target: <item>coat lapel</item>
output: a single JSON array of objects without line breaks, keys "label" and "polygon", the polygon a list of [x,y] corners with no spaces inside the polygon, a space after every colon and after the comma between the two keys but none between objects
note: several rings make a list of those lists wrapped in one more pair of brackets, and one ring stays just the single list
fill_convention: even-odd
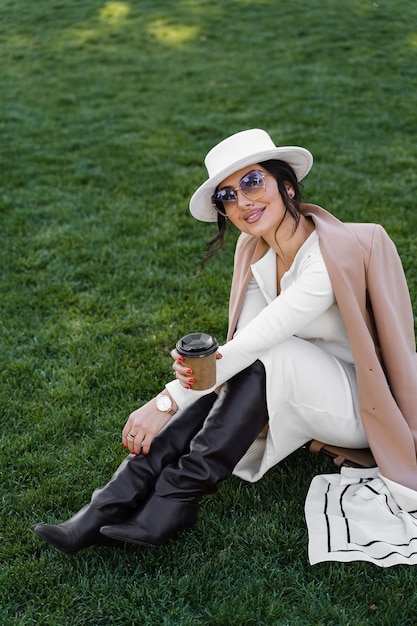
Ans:
[{"label": "coat lapel", "polygon": [[239,238],[236,249],[234,270],[230,294],[229,313],[229,326],[227,338],[229,341],[234,334],[247,288],[252,276],[251,265],[259,260],[265,253],[269,247],[263,239],[252,237],[243,233]]}]

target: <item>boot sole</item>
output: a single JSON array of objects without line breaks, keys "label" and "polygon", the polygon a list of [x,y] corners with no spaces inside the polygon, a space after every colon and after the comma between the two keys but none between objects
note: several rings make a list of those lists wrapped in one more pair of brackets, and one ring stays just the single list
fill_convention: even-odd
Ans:
[{"label": "boot sole", "polygon": [[97,541],[81,548],[77,550],[72,550],[69,548],[65,548],[60,544],[46,536],[43,532],[42,525],[34,528],[34,533],[44,541],[56,549],[68,555],[73,556],[82,550],[92,546],[111,547],[115,545],[115,542],[109,537],[102,535],[100,539]]},{"label": "boot sole", "polygon": [[110,540],[113,540],[121,542],[129,543],[142,546],[154,548],[158,548],[162,546],[164,544],[154,544],[141,540],[134,539],[128,538],[124,536],[119,536],[115,534],[109,535],[108,535],[104,533],[100,530],[101,534],[106,537]]}]

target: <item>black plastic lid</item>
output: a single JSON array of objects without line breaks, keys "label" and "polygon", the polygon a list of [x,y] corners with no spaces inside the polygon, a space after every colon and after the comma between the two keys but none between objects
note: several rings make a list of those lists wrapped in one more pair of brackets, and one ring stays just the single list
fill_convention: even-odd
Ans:
[{"label": "black plastic lid", "polygon": [[192,333],[181,338],[176,345],[176,349],[181,356],[194,358],[198,357],[202,357],[210,355],[217,350],[218,344],[215,338],[210,335],[203,333]]}]

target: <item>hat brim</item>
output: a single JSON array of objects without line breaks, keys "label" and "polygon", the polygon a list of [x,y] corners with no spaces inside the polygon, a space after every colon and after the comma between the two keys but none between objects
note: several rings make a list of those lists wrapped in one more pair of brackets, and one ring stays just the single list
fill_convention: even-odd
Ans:
[{"label": "hat brim", "polygon": [[232,164],[204,182],[195,192],[191,198],[189,206],[191,214],[199,221],[208,222],[213,222],[217,221],[217,212],[212,205],[211,198],[216,188],[224,179],[245,166],[262,162],[270,159],[286,161],[294,170],[298,181],[302,180],[309,172],[313,163],[313,158],[311,153],[307,150],[301,147],[295,146],[287,146],[285,147],[280,147],[252,154],[234,162]]}]

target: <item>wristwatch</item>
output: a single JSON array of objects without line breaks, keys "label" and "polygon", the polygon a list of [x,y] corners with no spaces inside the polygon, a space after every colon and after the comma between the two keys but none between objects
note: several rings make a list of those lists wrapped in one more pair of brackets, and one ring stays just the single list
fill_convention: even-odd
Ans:
[{"label": "wristwatch", "polygon": [[176,411],[173,407],[173,403],[171,398],[168,394],[161,393],[157,396],[156,401],[156,405],[158,410],[162,412],[165,412],[171,415],[174,415]]}]

